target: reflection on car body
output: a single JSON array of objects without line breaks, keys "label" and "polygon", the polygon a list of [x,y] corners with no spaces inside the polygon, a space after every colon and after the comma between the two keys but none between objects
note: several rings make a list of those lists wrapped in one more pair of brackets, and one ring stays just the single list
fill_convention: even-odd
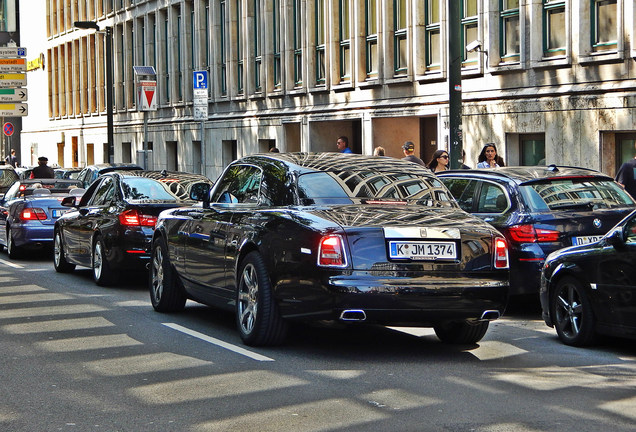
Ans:
[{"label": "reflection on car body", "polygon": [[555,326],[558,336],[565,344],[579,346],[589,345],[594,342],[599,334],[636,338],[636,212],[633,212],[597,242],[566,248],[550,254],[547,258],[542,272],[540,296],[544,320],[550,327]]},{"label": "reflection on car body", "polygon": [[135,170],[135,171],[115,171],[103,175],[89,187],[77,206],[70,199],[62,202],[72,210],[62,216],[55,224],[54,249],[54,264],[57,271],[64,272],[73,270],[76,265],[92,268],[94,280],[101,285],[108,285],[117,281],[120,269],[133,269],[144,270],[150,255],[150,242],[158,214],[165,209],[194,204],[189,197],[191,190],[202,184],[208,187],[213,183],[203,175],[176,172]]},{"label": "reflection on car body", "polygon": [[511,262],[511,294],[536,294],[539,288],[541,268],[547,255],[552,252],[571,245],[589,243],[597,240],[634,208],[636,203],[613,179],[597,171],[580,168],[548,166],[538,167],[508,167],[491,170],[461,170],[440,172],[438,176],[452,192],[461,208],[487,221],[504,234],[509,243]]},{"label": "reflection on car body", "polygon": [[425,168],[408,162],[357,155],[290,153],[248,156],[229,165],[210,192],[193,197],[204,200],[201,208],[187,207],[166,211],[160,215],[153,239],[150,284],[151,299],[156,311],[165,312],[183,310],[187,298],[211,305],[235,310],[239,332],[245,344],[264,345],[282,343],[290,320],[336,320],[355,322],[433,326],[441,339],[448,342],[474,343],[482,338],[488,326],[488,320],[497,318],[504,311],[508,282],[508,259],[505,240],[491,226],[459,209],[442,183]]}]

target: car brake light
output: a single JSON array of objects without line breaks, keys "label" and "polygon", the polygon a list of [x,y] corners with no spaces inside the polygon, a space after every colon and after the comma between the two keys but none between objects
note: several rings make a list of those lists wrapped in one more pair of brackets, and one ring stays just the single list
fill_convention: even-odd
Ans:
[{"label": "car brake light", "polygon": [[39,208],[24,208],[20,214],[20,219],[25,221],[32,220],[46,220],[47,216],[43,209]]},{"label": "car brake light", "polygon": [[145,215],[140,213],[136,210],[132,209],[131,210],[127,210],[119,214],[119,220],[122,225],[127,226],[144,226],[155,227],[157,220],[157,216]]},{"label": "car brake light", "polygon": [[506,240],[497,236],[494,243],[495,244],[494,251],[494,265],[496,269],[505,269],[509,268],[508,250]]},{"label": "car brake light", "polygon": [[323,266],[329,266],[342,267],[346,265],[342,237],[339,235],[328,235],[321,238],[318,251],[318,265]]},{"label": "car brake light", "polygon": [[527,224],[525,225],[518,225],[509,227],[508,231],[512,240],[522,243],[551,242],[557,242],[559,239],[560,233],[559,231],[544,229],[537,229],[532,225]]}]

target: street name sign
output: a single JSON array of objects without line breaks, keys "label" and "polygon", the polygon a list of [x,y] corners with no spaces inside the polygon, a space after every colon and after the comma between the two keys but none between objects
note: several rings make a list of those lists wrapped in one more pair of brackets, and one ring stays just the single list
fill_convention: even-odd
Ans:
[{"label": "street name sign", "polygon": [[0,57],[25,57],[27,52],[26,48],[24,47],[0,47]]},{"label": "street name sign", "polygon": [[26,101],[28,97],[28,92],[26,88],[0,88],[0,102],[19,102]]},{"label": "street name sign", "polygon": [[0,72],[26,72],[27,68],[27,63],[25,58],[0,58]]},{"label": "street name sign", "polygon": [[27,85],[27,77],[26,73],[0,73],[0,88],[15,87],[21,87]]},{"label": "street name sign", "polygon": [[24,116],[28,116],[28,105],[21,103],[6,103],[4,104],[0,104],[0,116],[5,117]]}]

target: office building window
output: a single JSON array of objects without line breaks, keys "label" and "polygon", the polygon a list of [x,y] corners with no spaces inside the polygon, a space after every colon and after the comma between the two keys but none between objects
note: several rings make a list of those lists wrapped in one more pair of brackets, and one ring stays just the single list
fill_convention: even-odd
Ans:
[{"label": "office building window", "polygon": [[302,86],[303,81],[302,64],[302,46],[303,24],[301,6],[302,0],[293,0],[293,27],[294,71],[294,83],[296,87]]},{"label": "office building window", "polygon": [[164,87],[165,91],[164,102],[169,103],[171,98],[170,97],[171,92],[170,85],[170,69],[169,71],[170,64],[169,60],[171,56],[170,53],[170,45],[169,40],[170,36],[168,15],[167,11],[164,11],[163,16],[163,32],[162,36],[163,42],[163,51],[162,66],[164,77]]},{"label": "office building window", "polygon": [[281,39],[281,7],[280,0],[273,0],[273,33],[272,37],[273,45],[273,82],[275,90],[281,90],[282,76],[281,52],[282,48]]},{"label": "office building window", "polygon": [[236,42],[235,49],[237,61],[236,76],[236,85],[237,93],[242,95],[244,93],[243,70],[244,72],[243,50],[242,25],[242,0],[235,0],[235,38]]},{"label": "office building window", "polygon": [[520,19],[519,0],[500,0],[500,54],[502,62],[516,62],[520,61]]},{"label": "office building window", "polygon": [[254,0],[254,21],[253,23],[254,39],[254,89],[257,93],[262,91],[261,73],[262,61],[262,25],[261,4],[261,0]]},{"label": "office building window", "polygon": [[543,18],[544,28],[543,37],[544,57],[551,57],[564,56],[566,53],[566,18],[565,1],[547,0],[543,0]]},{"label": "office building window", "polygon": [[477,0],[462,0],[461,7],[461,23],[462,33],[463,61],[462,66],[465,67],[476,66],[479,52],[475,51],[468,52],[465,46],[476,40],[479,40],[478,25],[478,7]]},{"label": "office building window", "polygon": [[617,0],[592,0],[592,46],[594,51],[603,51],[610,50],[615,51],[617,48]]},{"label": "office building window", "polygon": [[316,85],[326,85],[326,21],[325,0],[315,0],[315,49],[316,81]]},{"label": "office building window", "polygon": [[226,0],[221,0],[220,3],[219,26],[220,30],[220,69],[221,91],[222,96],[227,96],[227,49],[226,44],[228,40],[228,29],[226,23]]},{"label": "office building window", "polygon": [[408,52],[407,27],[408,17],[407,0],[393,0],[394,12],[394,72],[396,76],[405,75],[408,71]]},{"label": "office building window", "polygon": [[339,19],[340,23],[339,30],[339,46],[340,80],[343,82],[351,81],[351,19],[350,0],[339,0]]},{"label": "office building window", "polygon": [[366,60],[365,58],[367,79],[375,79],[378,77],[379,59],[378,54],[378,31],[379,25],[378,20],[379,16],[378,11],[378,0],[365,0],[365,24],[366,46]]},{"label": "office building window", "polygon": [[177,88],[177,100],[183,100],[183,57],[182,36],[182,32],[184,27],[183,22],[183,12],[180,6],[176,6],[174,10],[176,17],[176,48],[176,56],[177,82],[176,81]]},{"label": "office building window", "polygon": [[426,70],[439,70],[441,66],[441,50],[440,46],[441,42],[441,30],[440,7],[440,0],[426,0],[425,15],[425,32],[426,66]]}]

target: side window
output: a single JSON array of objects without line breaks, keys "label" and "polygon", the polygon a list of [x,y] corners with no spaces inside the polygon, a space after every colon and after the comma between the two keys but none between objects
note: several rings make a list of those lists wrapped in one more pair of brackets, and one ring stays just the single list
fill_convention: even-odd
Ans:
[{"label": "side window", "polygon": [[98,186],[88,204],[88,205],[93,206],[100,206],[105,205],[110,203],[114,194],[114,187],[113,182],[111,178],[104,178]]},{"label": "side window", "polygon": [[625,239],[626,243],[632,244],[636,244],[636,217],[632,217],[632,218],[625,226]]},{"label": "side window", "polygon": [[15,182],[9,189],[5,194],[4,197],[4,201],[8,201],[13,199],[14,198],[15,198],[18,193],[20,185],[20,182]]},{"label": "side window", "polygon": [[230,168],[219,182],[211,201],[221,203],[256,203],[258,202],[262,173],[260,169],[252,166],[241,166],[237,165]]},{"label": "side window", "polygon": [[456,178],[449,179],[447,178],[442,178],[443,183],[448,187],[451,193],[458,203],[460,207],[465,211],[470,212],[473,210],[473,198],[477,181],[468,179]]},{"label": "side window", "polygon": [[483,181],[479,197],[477,213],[503,213],[508,207],[508,200],[505,191],[499,186],[492,183],[484,182]]}]

